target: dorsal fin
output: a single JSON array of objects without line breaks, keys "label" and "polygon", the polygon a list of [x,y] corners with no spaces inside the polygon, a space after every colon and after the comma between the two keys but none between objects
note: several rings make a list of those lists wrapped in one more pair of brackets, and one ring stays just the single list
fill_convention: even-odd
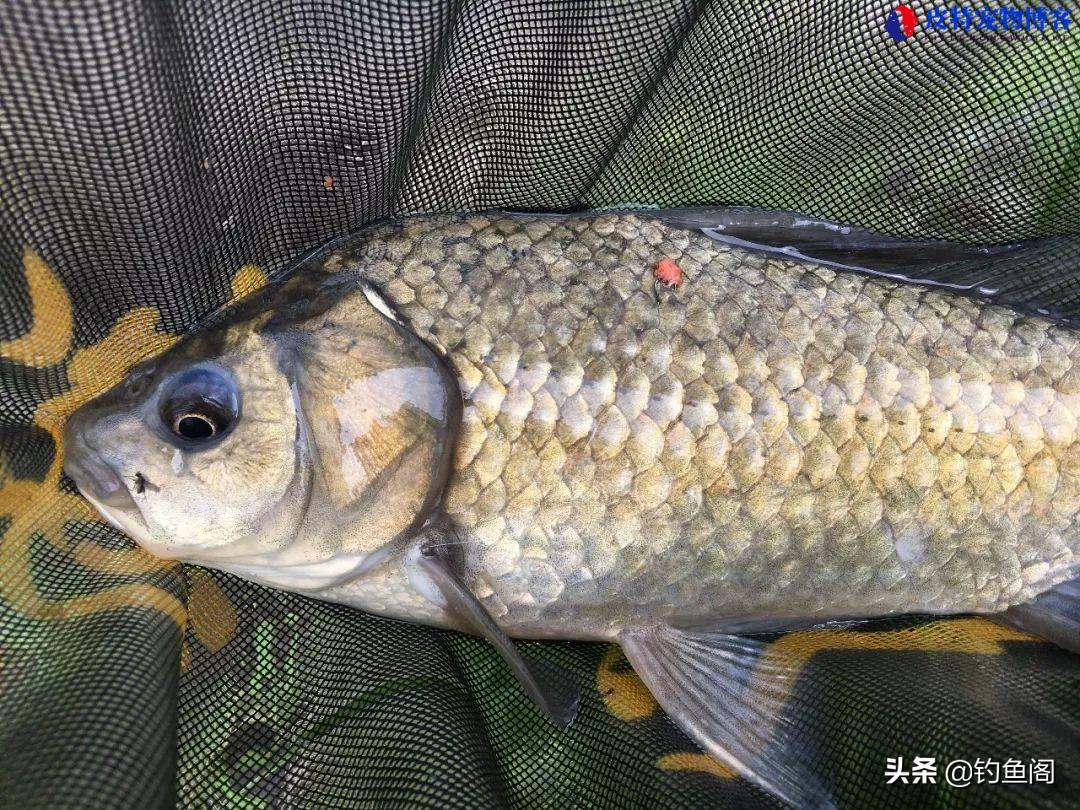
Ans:
[{"label": "dorsal fin", "polygon": [[1067,324],[1080,323],[1080,236],[1047,237],[1013,244],[983,245],[937,240],[906,240],[843,224],[783,211],[738,207],[669,209],[642,212],[670,226],[700,230],[711,238],[748,249],[779,253],[787,257],[887,277],[895,280],[941,287],[966,296],[990,301],[1029,314],[1036,314]]}]

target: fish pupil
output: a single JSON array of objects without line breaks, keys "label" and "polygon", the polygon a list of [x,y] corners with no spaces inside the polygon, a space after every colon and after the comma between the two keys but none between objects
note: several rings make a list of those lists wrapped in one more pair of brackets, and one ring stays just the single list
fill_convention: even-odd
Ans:
[{"label": "fish pupil", "polygon": [[207,416],[200,414],[185,414],[178,419],[175,427],[177,434],[188,440],[196,441],[213,437],[217,432],[217,427],[213,420]]}]

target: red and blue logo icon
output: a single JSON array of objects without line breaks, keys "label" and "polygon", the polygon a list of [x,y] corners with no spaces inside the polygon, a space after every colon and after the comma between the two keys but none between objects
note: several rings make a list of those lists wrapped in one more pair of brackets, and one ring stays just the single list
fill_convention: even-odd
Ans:
[{"label": "red and blue logo icon", "polygon": [[917,22],[917,15],[909,5],[897,5],[889,14],[885,23],[885,30],[893,40],[898,42],[906,40],[913,35]]}]

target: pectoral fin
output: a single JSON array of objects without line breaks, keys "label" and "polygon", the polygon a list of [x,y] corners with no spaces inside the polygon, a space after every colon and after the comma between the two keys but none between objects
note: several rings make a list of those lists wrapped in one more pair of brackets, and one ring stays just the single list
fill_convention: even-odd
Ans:
[{"label": "pectoral fin", "polygon": [[829,807],[833,805],[811,766],[811,740],[797,736],[789,719],[792,706],[787,705],[798,672],[782,663],[766,663],[760,658],[764,644],[744,637],[717,632],[680,630],[663,624],[626,631],[618,638],[628,660],[665,712],[707,752],[784,801],[799,807]]},{"label": "pectoral fin", "polygon": [[993,618],[1003,623],[1045,639],[1069,651],[1080,654],[1080,577],[1063,583],[1037,597],[1033,602],[1015,606]]},{"label": "pectoral fin", "polygon": [[524,690],[539,708],[556,726],[563,728],[570,725],[577,713],[580,695],[578,687],[570,680],[569,676],[539,662],[529,662],[469,589],[449,558],[439,552],[439,547],[421,547],[415,558],[416,564],[434,584],[445,601],[445,608],[466,628],[489,641],[509,666]]}]

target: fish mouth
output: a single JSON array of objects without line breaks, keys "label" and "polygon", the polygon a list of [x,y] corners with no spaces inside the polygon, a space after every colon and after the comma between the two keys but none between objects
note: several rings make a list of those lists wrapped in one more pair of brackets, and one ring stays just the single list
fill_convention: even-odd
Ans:
[{"label": "fish mouth", "polygon": [[75,483],[80,492],[95,505],[112,509],[137,509],[136,504],[122,478],[101,456],[95,449],[88,445],[83,437],[69,425],[65,432],[64,451],[64,471]]}]

